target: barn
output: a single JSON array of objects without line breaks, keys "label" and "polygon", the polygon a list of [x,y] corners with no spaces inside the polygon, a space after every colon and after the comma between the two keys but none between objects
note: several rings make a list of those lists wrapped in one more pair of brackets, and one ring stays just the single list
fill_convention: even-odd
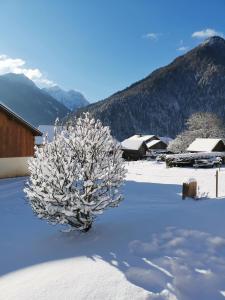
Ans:
[{"label": "barn", "polygon": [[28,175],[28,171],[27,162],[28,158],[33,156],[34,154],[35,136],[41,136],[42,134],[39,130],[34,127],[6,106],[0,102],[0,178],[2,178]]},{"label": "barn", "polygon": [[148,150],[147,143],[156,142],[154,141],[160,142],[160,139],[155,135],[150,135],[136,134],[124,140],[121,144],[123,152],[123,157],[126,159],[135,160],[143,158]]},{"label": "barn", "polygon": [[225,152],[225,145],[222,139],[210,138],[196,138],[189,146],[187,149],[188,152],[194,152],[192,153],[199,152]]},{"label": "barn", "polygon": [[152,140],[146,143],[146,144],[149,151],[165,150],[167,149],[167,145],[164,141],[160,140]]},{"label": "barn", "polygon": [[121,148],[123,152],[123,158],[127,160],[137,160],[143,158],[146,153],[147,149],[147,147],[144,141],[142,141],[144,140],[139,138],[139,135],[135,135],[125,140],[121,143]]}]

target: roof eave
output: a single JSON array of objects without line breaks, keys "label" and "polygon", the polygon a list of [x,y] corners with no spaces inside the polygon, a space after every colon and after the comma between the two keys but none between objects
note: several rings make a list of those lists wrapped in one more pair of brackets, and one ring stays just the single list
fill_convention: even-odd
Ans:
[{"label": "roof eave", "polygon": [[1,109],[13,118],[15,119],[24,125],[28,128],[33,132],[35,136],[41,136],[43,135],[41,131],[40,131],[32,125],[17,114],[11,110],[11,109],[4,105],[5,104],[0,103],[0,109]]}]

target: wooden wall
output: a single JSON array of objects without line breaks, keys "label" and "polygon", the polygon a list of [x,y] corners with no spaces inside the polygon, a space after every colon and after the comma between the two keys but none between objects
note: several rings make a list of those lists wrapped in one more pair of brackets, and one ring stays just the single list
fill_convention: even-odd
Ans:
[{"label": "wooden wall", "polygon": [[165,142],[159,141],[158,143],[152,146],[149,150],[154,150],[157,149],[155,150],[160,149],[167,149],[167,144],[163,143]]},{"label": "wooden wall", "polygon": [[17,120],[10,116],[4,111],[0,110],[0,158],[14,157],[18,157],[33,156],[34,154],[34,136],[32,132],[27,127]]},{"label": "wooden wall", "polygon": [[144,143],[143,143],[139,150],[133,150],[127,149],[123,149],[123,153],[122,157],[127,160],[137,160],[143,158],[146,153],[146,147]]},{"label": "wooden wall", "polygon": [[219,141],[217,145],[216,145],[212,151],[217,152],[217,151],[220,152],[224,152],[225,151],[225,147],[223,142],[221,141]]}]

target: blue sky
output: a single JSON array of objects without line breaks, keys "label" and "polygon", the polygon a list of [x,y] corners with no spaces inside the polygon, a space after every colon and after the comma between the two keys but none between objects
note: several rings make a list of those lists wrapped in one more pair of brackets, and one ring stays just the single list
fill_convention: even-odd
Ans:
[{"label": "blue sky", "polygon": [[146,76],[155,69],[168,63],[177,56],[194,47],[206,37],[215,34],[223,35],[225,31],[225,0],[206,1],[178,0],[51,0],[0,0],[0,74],[10,71],[22,72],[35,81],[38,85],[51,85],[53,82],[66,89],[75,89],[83,92],[91,102],[100,100]]}]

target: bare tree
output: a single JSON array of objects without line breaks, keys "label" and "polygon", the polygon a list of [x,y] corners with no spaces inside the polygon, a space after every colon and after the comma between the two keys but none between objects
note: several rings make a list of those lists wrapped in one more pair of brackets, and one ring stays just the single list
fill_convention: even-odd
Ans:
[{"label": "bare tree", "polygon": [[178,152],[184,152],[191,143],[197,138],[225,138],[225,132],[224,125],[221,119],[216,115],[212,113],[207,113],[200,112],[192,115],[190,117],[187,121],[186,124],[187,129],[176,137],[176,139],[172,141],[169,145],[168,149],[173,152],[177,153]]}]

